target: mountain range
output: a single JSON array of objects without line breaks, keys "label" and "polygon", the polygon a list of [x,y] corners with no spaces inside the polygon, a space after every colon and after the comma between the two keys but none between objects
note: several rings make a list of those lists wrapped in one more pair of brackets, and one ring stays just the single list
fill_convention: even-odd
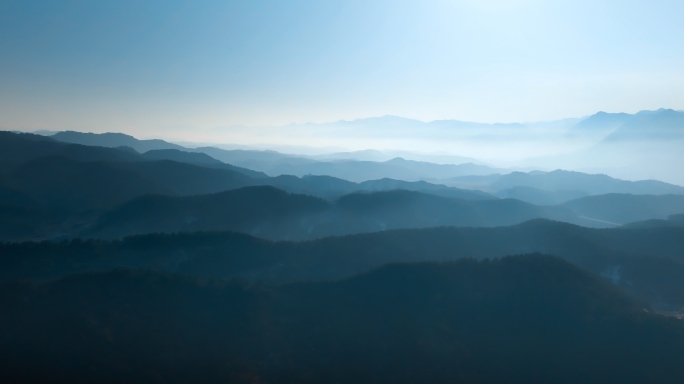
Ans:
[{"label": "mountain range", "polygon": [[[400,157],[381,162],[350,159],[337,155],[337,159],[321,161],[299,156],[281,154],[273,151],[239,150],[227,150],[211,147],[186,148],[159,140],[139,140],[123,134],[101,134],[70,132],[61,132],[52,136],[56,140],[69,143],[91,145],[114,148],[124,146],[145,152],[147,156],[169,159],[173,156],[177,159],[180,154],[172,150],[182,150],[188,153],[197,152],[205,154],[226,163],[266,173],[272,176],[285,175],[303,176],[308,175],[326,175],[356,182],[387,178],[392,178],[407,181],[418,181],[428,177],[436,179],[475,174],[490,174],[501,170],[480,164],[466,163],[457,165],[432,163],[406,160]],[[193,163],[209,164],[207,159],[195,155]],[[185,153],[187,163],[191,155]]]},{"label": "mountain range", "polygon": [[520,172],[514,172],[507,174],[497,174],[485,176],[470,176],[458,177],[441,181],[445,184],[461,188],[478,189],[494,194],[500,197],[510,197],[536,204],[545,205],[559,204],[567,201],[586,196],[613,193],[663,195],[668,194],[684,194],[684,187],[654,180],[632,181],[620,180],[601,174],[589,174],[560,170],[549,172],[536,171],[526,173]]},{"label": "mountain range", "polygon": [[[62,143],[48,138],[24,134],[4,133],[0,142],[9,151],[3,152],[6,171],[0,175],[0,194],[5,200],[0,206],[0,238],[7,240],[85,235],[110,237],[157,231],[237,230],[274,239],[304,239],[397,228],[414,228],[445,225],[470,226],[511,225],[535,218],[547,218],[595,227],[608,227],[652,219],[664,219],[669,215],[684,212],[681,201],[684,188],[656,181],[631,182],[613,179],[603,175],[590,175],[566,171],[499,174],[486,176],[471,176],[449,179],[450,184],[467,188],[458,188],[421,181],[413,182],[385,179],[356,183],[328,176],[287,176],[269,177],[262,173],[224,163],[203,153],[173,149],[151,150],[142,154],[121,147],[111,148]],[[325,199],[315,204],[318,208],[313,210],[297,205],[285,216],[258,214],[260,207],[272,204],[271,198],[303,199],[281,191]],[[231,220],[231,212],[246,208],[243,219],[255,215],[249,223]],[[257,186],[269,186],[282,190],[247,189],[243,198],[228,191]],[[450,168],[444,165],[410,162],[419,167]],[[624,193],[659,195],[664,197],[631,196]],[[499,200],[496,196],[473,188],[487,190],[503,198]],[[589,199],[589,195],[604,195],[598,200]],[[150,205],[148,210],[132,208]],[[113,217],[126,217],[117,221]]]},{"label": "mountain range", "polygon": [[[0,131],[0,380],[4,382],[236,382],[240,383],[341,382],[677,382],[684,373],[684,284],[684,188],[656,180],[623,180],[597,173],[500,168],[471,159],[468,153],[435,155],[434,163],[402,151],[341,152],[306,156],[259,150],[194,147],[112,133],[42,132],[53,137]],[[624,148],[636,148],[643,160],[657,147],[665,159],[677,145],[678,112],[664,110],[633,115],[604,113],[580,119],[538,124],[483,125],[447,121],[427,123],[392,117],[329,124],[282,127],[285,134],[361,134],[370,141],[388,134],[412,136],[418,126],[460,146],[499,151],[518,148],[517,137],[539,137],[535,145],[554,153],[554,140],[579,146],[591,143],[594,153],[624,156]],[[639,139],[650,128],[653,140]]]},{"label": "mountain range", "polygon": [[670,109],[661,109],[654,111],[644,111],[634,114],[614,114],[600,113],[586,118],[566,133],[566,137],[559,140],[578,141],[584,144],[549,154],[532,156],[527,159],[515,162],[517,166],[530,166],[544,164],[548,167],[570,169],[593,173],[607,173],[614,177],[632,179],[654,179],[682,185],[684,181],[684,175],[675,165],[684,161],[681,149],[684,144],[684,112]]},{"label": "mountain range", "polygon": [[537,252],[554,255],[607,280],[659,310],[675,311],[684,306],[684,286],[680,283],[684,275],[684,260],[680,251],[684,245],[684,227],[594,229],[546,220],[534,220],[514,226],[479,228],[463,228],[447,227],[392,230],[339,237],[329,237],[307,242],[271,242],[235,232],[210,232],[138,235],[110,241],[76,239],[71,241],[57,242],[0,244],[2,255],[0,280],[51,279],[71,274],[125,268],[148,269],[194,277],[217,279],[239,278],[261,283],[280,284],[288,282],[335,280],[356,275],[389,263],[453,261],[464,258],[486,259]]},{"label": "mountain range", "polygon": [[[667,109],[644,111],[634,114],[600,112],[582,119],[566,119],[542,123],[510,124],[484,124],[445,120],[426,123],[420,121],[390,116],[320,124],[297,124],[281,127],[252,128],[240,127],[226,128],[226,140],[240,140],[255,135],[283,142],[316,138],[340,145],[354,138],[352,144],[365,143],[369,146],[391,143],[404,150],[378,152],[362,151],[313,156],[289,155],[271,151],[243,150],[225,150],[210,147],[186,148],[187,151],[200,151],[226,163],[275,176],[285,174],[301,176],[310,174],[332,176],[358,182],[372,179],[391,178],[409,181],[421,180],[442,183],[441,179],[470,175],[485,175],[511,172],[505,167],[490,164],[514,165],[519,170],[541,169],[547,171],[558,169],[571,169],[588,173],[601,173],[629,180],[657,179],[677,184],[684,184],[684,178],[671,165],[682,161],[680,148],[684,139],[684,112]],[[59,140],[94,143],[103,146],[114,147],[130,143],[132,138],[112,140],[107,136],[70,133],[54,136]],[[453,165],[447,168],[410,163],[417,160]],[[441,151],[443,155],[425,156],[426,148]],[[138,143],[130,146],[146,150],[160,148]],[[179,149],[177,144],[166,143],[164,149]],[[396,161],[383,164],[398,157],[403,158],[405,162]],[[554,196],[549,201],[561,202]]]}]

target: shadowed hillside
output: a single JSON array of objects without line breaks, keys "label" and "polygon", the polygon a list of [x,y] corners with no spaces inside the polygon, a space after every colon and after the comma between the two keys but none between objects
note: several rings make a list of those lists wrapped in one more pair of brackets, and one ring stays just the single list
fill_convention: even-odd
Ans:
[{"label": "shadowed hillside", "polygon": [[653,219],[664,219],[673,214],[684,213],[684,195],[662,195],[658,196],[646,195],[612,194],[593,196],[586,197],[568,202],[562,205],[580,216],[615,223],[620,225],[632,222]]},{"label": "shadowed hillside", "polygon": [[[534,192],[545,191],[552,194],[565,193],[569,198],[578,197],[577,194],[596,195],[613,193],[632,194],[650,194],[654,195],[673,194],[684,194],[684,187],[653,180],[631,181],[621,180],[600,174],[590,174],[560,170],[550,172],[543,172],[537,171],[525,173],[521,172],[515,172],[505,175],[469,176],[444,180],[450,185],[463,188],[471,188],[480,189],[491,192],[499,192],[522,187],[532,188]],[[527,201],[524,194],[520,193],[516,196]]]},{"label": "shadowed hillside", "polygon": [[142,154],[145,159],[154,160],[168,160],[202,166],[210,168],[225,169],[236,171],[254,178],[264,178],[268,176],[262,172],[252,171],[252,170],[227,164],[213,158],[203,153],[190,152],[174,149],[164,149],[162,150],[151,150]]},{"label": "shadowed hillside", "polygon": [[674,310],[684,307],[684,288],[681,283],[684,278],[684,228],[620,229],[593,229],[542,220],[537,220],[515,226],[492,228],[438,228],[388,231],[350,236],[326,238],[305,243],[271,242],[236,233],[155,234],[134,236],[118,241],[75,240],[61,243],[33,242],[0,245],[0,276],[1,280],[24,279],[41,279],[88,271],[106,270],[122,266],[171,272],[210,278],[228,278],[237,277],[256,281],[277,282],[337,279],[354,275],[388,263],[426,261],[444,261],[470,257],[479,259],[533,252],[554,254],[598,275],[602,275],[620,287],[639,296],[661,309]]},{"label": "shadowed hillside", "polygon": [[[274,240],[303,240],[335,235],[382,231],[391,229],[447,226],[482,227],[513,225],[532,219],[543,218],[600,228],[613,227],[640,220],[658,218],[684,211],[684,196],[678,195],[648,196],[611,194],[587,197],[556,206],[538,206],[513,199],[483,200],[468,200],[444,197],[406,190],[376,192],[358,192],[344,195],[332,204],[321,205],[319,209],[310,210],[298,205],[292,207],[293,216],[282,218],[275,209],[270,217],[261,207],[274,206],[275,194],[245,194],[245,200],[233,200],[230,193],[219,196],[197,196],[181,198],[169,198],[162,196],[149,196],[118,207],[99,219],[97,225],[82,235],[111,238],[140,233],[206,230],[237,230]],[[329,185],[332,191],[345,187],[331,178]],[[239,224],[233,216],[233,212],[246,221],[244,225]],[[319,188],[325,180],[315,176]],[[272,225],[277,218],[283,225]],[[249,191],[261,190],[250,187]],[[237,212],[246,212],[243,216]]]},{"label": "shadowed hillside", "polygon": [[132,148],[140,153],[155,150],[165,150],[172,149],[180,150],[185,149],[181,146],[157,139],[149,140],[140,140],[128,135],[120,133],[104,133],[100,134],[69,131],[58,132],[50,137],[58,141],[89,146],[94,146],[115,148],[123,146]]},{"label": "shadowed hillside", "polygon": [[258,234],[263,231],[271,236],[287,237],[293,232],[289,226],[310,216],[330,209],[331,204],[323,200],[311,196],[290,194],[272,187],[248,187],[212,195],[192,196],[184,198],[165,196],[146,196],[138,198],[102,216],[94,227],[86,232],[95,234],[102,237],[119,237],[125,234],[209,230],[231,230]]},{"label": "shadowed hillside", "polygon": [[479,262],[468,260],[443,264],[391,265],[354,278],[332,283],[303,283],[275,288],[250,287],[236,283],[204,282],[147,272],[120,271],[72,277],[42,286],[1,284],[0,301],[13,310],[0,316],[6,339],[0,348],[0,378],[24,381],[110,381],[153,380],[169,382],[203,381],[278,382],[416,382],[429,378],[431,382],[613,382],[676,381],[684,372],[684,329],[679,321],[644,313],[641,305],[601,280],[554,257],[531,255]]},{"label": "shadowed hillside", "polygon": [[43,157],[52,156],[66,157],[73,160],[86,161],[112,161],[116,162],[125,161],[133,161],[137,159],[137,155],[123,150],[117,149],[65,144],[43,136],[30,134],[21,134],[3,131],[0,131],[0,164],[6,169]]},{"label": "shadowed hillside", "polygon": [[684,227],[684,214],[678,214],[674,215],[669,215],[666,220],[660,219],[653,219],[625,224],[623,227],[626,228],[649,228],[672,227]]},{"label": "shadowed hillside", "polygon": [[[333,205],[305,195],[290,195],[289,200],[283,199],[288,194],[270,187],[250,187],[245,189],[213,195],[172,198],[164,196],[149,196],[137,199],[118,207],[100,218],[93,228],[82,233],[86,236],[111,238],[140,233],[206,230],[238,230],[266,238],[279,240],[286,239],[297,240],[317,238],[333,235],[380,231],[390,229],[432,227],[445,225],[458,226],[491,226],[515,224],[535,218],[553,218],[568,221],[574,220],[571,213],[560,208],[536,206],[516,200],[463,200],[401,190],[367,193],[354,193],[342,196]],[[315,209],[296,203],[295,200],[315,202]],[[281,205],[291,205],[287,208],[291,214],[286,217],[278,214],[284,209]]]}]

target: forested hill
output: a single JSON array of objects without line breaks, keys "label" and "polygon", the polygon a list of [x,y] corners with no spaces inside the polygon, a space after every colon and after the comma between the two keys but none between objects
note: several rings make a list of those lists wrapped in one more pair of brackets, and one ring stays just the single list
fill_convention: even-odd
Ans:
[{"label": "forested hill", "polygon": [[342,382],[443,382],[563,382],[570,383],[603,382],[637,383],[648,382],[676,382],[684,373],[684,327],[679,320],[646,313],[641,304],[615,289],[607,282],[552,256],[530,255],[491,261],[390,265],[347,280],[324,283],[302,283],[270,288],[227,282],[210,282],[152,272],[124,270],[75,276],[39,286],[17,283],[0,285],[0,299],[5,310],[0,317],[4,343],[0,343],[0,379],[7,382],[88,381],[235,382],[239,383]]},{"label": "forested hill", "polygon": [[286,193],[270,187],[247,187],[210,195],[181,197],[149,196],[134,199],[100,216],[96,222],[79,234],[86,237],[113,238],[136,234],[159,232],[178,232],[234,230],[274,240],[306,240],[330,236],[381,231],[390,229],[435,227],[439,226],[486,227],[518,224],[536,218],[550,219],[592,227],[614,227],[637,220],[666,218],[669,214],[684,212],[684,196],[676,195],[651,196],[623,195],[615,194],[587,197],[556,206],[538,206],[513,199],[492,199],[470,200],[451,198],[413,191],[399,190],[346,194],[332,203],[309,196]]},{"label": "forested hill", "polygon": [[684,277],[684,228],[610,229],[601,230],[542,220],[536,220],[515,226],[491,228],[438,228],[390,231],[322,239],[303,243],[271,242],[236,233],[153,234],[129,237],[119,241],[76,240],[59,243],[44,242],[38,243],[31,242],[0,245],[0,276],[2,280],[51,278],[80,272],[105,270],[122,267],[149,269],[207,278],[237,278],[274,283],[308,280],[332,280],[351,276],[388,263],[398,262],[445,261],[466,258],[495,258],[513,254],[540,252],[556,255],[598,275],[602,275],[627,291],[635,294],[658,308],[675,311],[684,306],[684,289],[681,282]]},{"label": "forested hill", "polygon": [[211,195],[182,197],[148,196],[137,198],[103,215],[81,235],[86,237],[115,238],[133,234],[163,232],[189,232],[201,230],[235,230],[274,240],[302,240],[319,238],[327,236],[381,231],[390,229],[432,227],[445,225],[460,226],[491,226],[516,224],[535,218],[553,218],[566,221],[579,221],[570,210],[552,207],[540,207],[513,199],[495,200],[472,200],[456,199],[403,190],[347,194],[333,203],[309,196],[289,194],[271,187],[247,187]]}]

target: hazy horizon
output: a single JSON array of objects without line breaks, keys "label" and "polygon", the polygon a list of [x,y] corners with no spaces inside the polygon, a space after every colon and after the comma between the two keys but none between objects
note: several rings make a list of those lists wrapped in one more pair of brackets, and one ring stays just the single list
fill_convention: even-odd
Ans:
[{"label": "hazy horizon", "polygon": [[684,109],[681,91],[684,87],[684,31],[677,16],[684,12],[681,2],[558,1],[516,0],[400,2],[351,0],[336,2],[211,1],[200,4],[175,1],[97,3],[87,2],[46,2],[39,6],[7,0],[0,4],[0,48],[5,58],[0,64],[0,127],[12,130],[71,130],[101,132],[123,132],[143,137],[183,134],[191,142],[195,132],[239,125],[262,126],[331,122],[375,116],[394,115],[424,121],[454,119],[487,123],[545,121],[592,115],[598,111],[633,113],[661,108]]},{"label": "hazy horizon", "polygon": [[[680,150],[684,137],[678,129],[684,122],[684,112],[667,109],[659,109],[654,111],[642,111],[633,115],[623,113],[615,114],[601,112],[587,117],[537,123],[487,124],[449,120],[426,122],[394,116],[386,116],[318,124],[293,124],[277,127],[248,127],[240,126],[207,131],[206,141],[188,141],[161,136],[144,137],[133,135],[136,139],[165,139],[188,148],[211,147],[226,149],[273,150],[290,155],[310,157],[323,161],[336,160],[386,161],[396,157],[439,164],[458,164],[473,163],[502,168],[502,171],[526,171],[535,170],[550,171],[558,169],[606,175],[633,181],[649,179],[684,185],[683,175],[670,164],[681,160]],[[52,135],[55,131],[43,131],[38,133]]]}]

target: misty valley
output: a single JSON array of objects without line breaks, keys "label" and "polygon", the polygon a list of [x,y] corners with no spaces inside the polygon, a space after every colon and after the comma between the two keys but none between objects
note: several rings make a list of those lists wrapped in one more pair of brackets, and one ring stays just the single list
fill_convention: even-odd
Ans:
[{"label": "misty valley", "polygon": [[[178,144],[156,139],[142,140],[120,133],[93,134],[70,131],[28,133],[0,131],[0,379],[4,382],[230,382],[242,383],[427,382],[560,382],[676,382],[684,376],[684,193],[675,169],[664,182],[648,178],[624,179],[604,174],[547,168],[499,167],[468,157],[436,157],[407,152],[368,151],[299,155],[271,150]],[[684,112],[661,110],[633,115],[600,113],[568,124],[561,136],[572,142],[597,142],[604,156],[630,153],[645,140],[633,137],[646,125],[662,129],[649,143],[662,141],[669,160],[680,157],[673,143],[684,143]],[[473,129],[464,123],[443,121],[428,129]],[[329,129],[345,135],[369,122],[356,122]],[[382,124],[409,124],[393,118]],[[599,148],[580,151],[577,160]]]},{"label": "misty valley", "polygon": [[683,383],[684,373],[684,1],[397,0],[0,0],[0,383],[221,383],[252,384],[443,383],[492,384]]}]

